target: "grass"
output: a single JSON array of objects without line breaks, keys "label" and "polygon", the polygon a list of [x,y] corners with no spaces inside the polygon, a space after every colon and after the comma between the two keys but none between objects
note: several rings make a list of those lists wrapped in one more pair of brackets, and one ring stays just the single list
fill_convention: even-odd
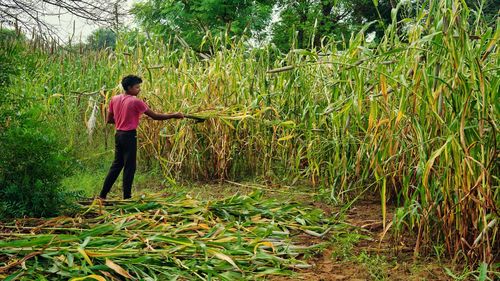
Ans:
[{"label": "grass", "polygon": [[385,258],[378,255],[372,255],[362,252],[357,258],[359,262],[363,264],[366,268],[372,280],[389,280],[387,272],[389,265]]},{"label": "grass", "polygon": [[[62,181],[62,185],[65,190],[81,192],[85,197],[94,197],[98,195],[102,188],[103,183],[109,168],[103,168],[97,169],[85,169],[80,170],[69,177],[67,177]],[[141,171],[139,170],[134,178],[134,192],[140,189],[140,193],[146,194],[151,193],[155,193],[163,189],[169,190],[173,188],[173,186],[160,180],[161,178],[156,171]],[[122,198],[122,179],[119,177],[112,188],[110,194],[110,198],[117,199]],[[112,158],[107,162],[111,165]]]},{"label": "grass", "polygon": [[340,233],[332,238],[332,243],[336,246],[332,254],[332,258],[339,260],[350,260],[355,254],[356,244],[362,240],[369,238],[368,236],[354,232],[347,232],[345,233]]}]

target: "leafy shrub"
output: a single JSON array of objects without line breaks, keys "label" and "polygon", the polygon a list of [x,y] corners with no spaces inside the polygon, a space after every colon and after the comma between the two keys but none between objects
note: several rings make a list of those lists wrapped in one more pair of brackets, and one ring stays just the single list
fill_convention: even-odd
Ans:
[{"label": "leafy shrub", "polygon": [[62,190],[60,182],[70,172],[71,162],[68,152],[63,149],[56,137],[47,132],[47,129],[41,129],[43,124],[39,124],[38,128],[34,126],[10,127],[0,133],[0,142],[2,146],[2,152],[0,156],[0,218],[19,217],[24,216],[37,217],[54,216],[69,207],[71,199],[74,195]]},{"label": "leafy shrub", "polygon": [[27,66],[29,60],[23,55],[25,50],[24,37],[12,30],[0,29],[0,93],[0,142],[2,151],[0,155],[0,218],[19,217],[26,216],[37,217],[57,215],[68,207],[74,194],[63,191],[60,183],[63,177],[69,173],[70,158],[56,137],[50,133],[48,124],[37,121],[36,109],[21,96],[11,91],[9,87],[13,78],[20,74],[20,69]]}]

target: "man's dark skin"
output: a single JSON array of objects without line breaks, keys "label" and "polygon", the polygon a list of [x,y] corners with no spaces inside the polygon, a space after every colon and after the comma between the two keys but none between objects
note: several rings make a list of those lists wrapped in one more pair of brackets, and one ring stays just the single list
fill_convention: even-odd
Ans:
[{"label": "man's dark skin", "polygon": [[[117,130],[115,136],[115,158],[105,179],[102,189],[98,198],[105,201],[107,195],[110,191],[114,183],[123,169],[123,187],[124,199],[131,199],[131,194],[132,184],[136,168],[137,138],[135,127],[133,130]],[[141,92],[141,79],[136,76],[126,76],[122,82],[123,88],[127,87],[124,95],[136,96]],[[184,118],[183,114],[178,112],[169,114],[164,114],[156,113],[149,109],[147,109],[144,113],[155,120],[180,119]],[[115,124],[114,114],[108,110],[107,123]],[[126,79],[131,79],[140,82],[131,86],[125,84],[134,82],[127,82]],[[146,109],[148,107],[143,103]]]},{"label": "man's dark skin", "polygon": [[[177,118],[175,119],[180,119],[184,118],[184,115],[180,112],[168,114],[163,114],[154,112],[150,109],[143,113],[155,120],[163,120],[172,119]],[[141,89],[141,84],[136,84],[136,85],[129,87],[129,89],[124,93],[128,95],[136,96],[140,93]],[[112,124],[116,123],[115,122],[113,114],[108,112],[107,121],[107,123]]]}]

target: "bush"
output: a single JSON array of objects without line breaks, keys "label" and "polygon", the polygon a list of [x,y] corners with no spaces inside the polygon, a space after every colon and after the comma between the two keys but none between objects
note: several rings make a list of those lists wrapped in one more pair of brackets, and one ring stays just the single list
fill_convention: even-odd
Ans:
[{"label": "bush", "polygon": [[50,133],[48,124],[32,120],[37,120],[36,108],[22,96],[13,93],[10,88],[12,81],[19,73],[21,68],[28,66],[31,57],[24,55],[24,37],[11,30],[0,29],[0,142],[2,151],[0,155],[0,219],[4,218],[28,216],[32,217],[53,216],[59,214],[70,206],[71,199],[77,194],[63,191],[60,183],[63,177],[69,173],[69,168],[71,163],[69,155],[54,135]]},{"label": "bush", "polygon": [[0,133],[0,141],[3,150],[0,156],[0,218],[19,217],[25,216],[36,217],[42,217],[58,215],[68,207],[74,194],[63,191],[60,183],[63,178],[69,174],[69,167],[71,167],[71,159],[54,136],[47,132],[43,127],[25,126],[23,127],[11,127]]}]

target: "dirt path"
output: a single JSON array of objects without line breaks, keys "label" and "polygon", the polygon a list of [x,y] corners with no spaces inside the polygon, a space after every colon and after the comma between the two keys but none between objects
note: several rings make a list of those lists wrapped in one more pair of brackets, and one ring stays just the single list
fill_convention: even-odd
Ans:
[{"label": "dirt path", "polygon": [[[313,258],[314,268],[310,270],[298,272],[298,276],[291,278],[273,278],[269,280],[306,280],[310,281],[357,280],[453,280],[445,274],[442,266],[434,260],[414,260],[413,255],[413,248],[409,245],[399,245],[396,249],[390,241],[390,235],[386,235],[381,241],[381,235],[383,231],[381,206],[379,201],[374,199],[367,199],[356,202],[346,215],[346,223],[352,226],[350,233],[346,233],[340,237],[329,237],[332,245]],[[331,207],[318,203],[313,203],[314,206],[322,208],[326,212],[332,212]],[[387,217],[392,218],[392,210],[390,210]]]}]

